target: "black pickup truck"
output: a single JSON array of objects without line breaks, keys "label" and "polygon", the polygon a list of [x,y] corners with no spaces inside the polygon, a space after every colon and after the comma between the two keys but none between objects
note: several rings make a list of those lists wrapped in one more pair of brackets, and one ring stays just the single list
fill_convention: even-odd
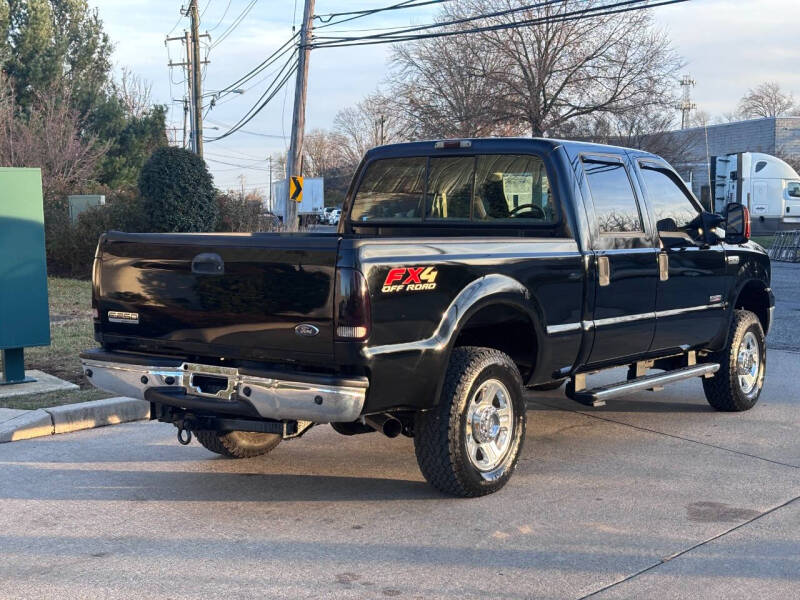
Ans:
[{"label": "black pickup truck", "polygon": [[[768,256],[749,239],[749,216],[741,205],[730,205],[725,215],[706,213],[673,169],[661,158],[638,150],[547,139],[473,139],[388,145],[368,151],[352,182],[337,233],[273,234],[105,234],[99,243],[94,269],[95,338],[103,347],[81,354],[87,378],[101,389],[151,402],[151,418],[175,424],[182,443],[194,436],[209,450],[230,457],[251,457],[271,451],[281,440],[299,437],[313,425],[327,423],[344,436],[372,432],[413,437],[419,465],[428,482],[450,495],[477,496],[497,491],[508,481],[519,457],[526,427],[525,388],[554,389],[567,380],[566,395],[576,402],[597,407],[614,397],[656,389],[686,378],[700,377],[707,400],[716,410],[739,411],[753,407],[762,391],[766,362],[765,338],[774,308]],[[593,387],[588,379],[599,370],[627,365],[627,378],[615,384]]]}]

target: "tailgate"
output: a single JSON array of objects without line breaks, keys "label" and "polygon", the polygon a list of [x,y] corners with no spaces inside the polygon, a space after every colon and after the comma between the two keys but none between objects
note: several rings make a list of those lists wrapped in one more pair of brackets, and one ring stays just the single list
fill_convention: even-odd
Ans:
[{"label": "tailgate", "polygon": [[[274,361],[332,357],[333,351],[333,293],[338,243],[337,234],[127,234],[111,232],[102,240],[100,258],[96,267],[96,299],[104,342],[123,348],[218,357]],[[311,325],[299,336],[294,329],[300,324]]]}]

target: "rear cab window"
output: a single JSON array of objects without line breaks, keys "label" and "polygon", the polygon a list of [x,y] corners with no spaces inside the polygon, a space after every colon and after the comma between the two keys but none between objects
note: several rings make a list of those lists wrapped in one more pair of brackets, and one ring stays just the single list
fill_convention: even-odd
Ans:
[{"label": "rear cab window", "polygon": [[422,157],[377,160],[370,164],[361,181],[350,219],[357,221],[384,220],[401,221],[412,221],[420,219],[422,215],[422,203],[425,186],[427,159]]},{"label": "rear cab window", "polygon": [[534,228],[538,226],[552,230],[562,222],[559,203],[555,197],[543,158],[530,154],[481,154],[464,156],[439,156],[381,159],[373,161],[367,167],[354,198],[351,219],[353,225],[408,223],[487,225],[517,225]]}]

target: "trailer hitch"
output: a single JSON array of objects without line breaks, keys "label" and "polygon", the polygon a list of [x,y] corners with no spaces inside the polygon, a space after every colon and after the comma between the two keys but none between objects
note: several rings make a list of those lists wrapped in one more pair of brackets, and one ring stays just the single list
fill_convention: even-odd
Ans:
[{"label": "trailer hitch", "polygon": [[187,429],[183,423],[176,424],[178,429],[177,436],[178,442],[182,445],[186,446],[190,444],[192,440],[192,433],[191,429]]}]

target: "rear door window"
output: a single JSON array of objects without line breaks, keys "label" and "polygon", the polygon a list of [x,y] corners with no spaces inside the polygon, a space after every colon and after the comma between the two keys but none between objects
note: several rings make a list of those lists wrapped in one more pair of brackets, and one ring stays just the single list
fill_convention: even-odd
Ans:
[{"label": "rear door window", "polygon": [[422,203],[425,185],[427,157],[412,157],[377,160],[370,164],[362,180],[354,202],[351,217],[352,221],[389,220],[405,221],[422,219]]},{"label": "rear door window", "polygon": [[623,163],[612,159],[607,160],[583,157],[583,164],[592,198],[600,234],[612,234],[643,233],[644,229],[641,216],[631,182]]}]

